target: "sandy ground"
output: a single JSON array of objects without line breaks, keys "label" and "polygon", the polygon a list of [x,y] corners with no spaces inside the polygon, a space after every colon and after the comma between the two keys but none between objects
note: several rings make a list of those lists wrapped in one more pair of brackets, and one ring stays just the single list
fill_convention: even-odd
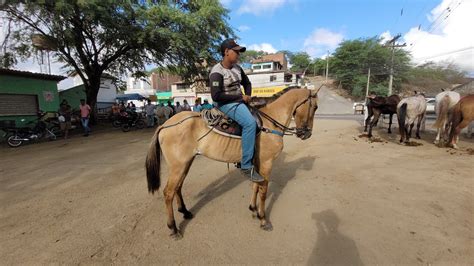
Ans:
[{"label": "sandy ground", "polygon": [[313,137],[305,141],[285,136],[285,148],[274,169],[267,202],[267,213],[275,229],[271,232],[263,231],[247,209],[252,186],[231,166],[229,173],[226,164],[200,157],[195,160],[183,190],[186,203],[196,218],[187,222],[177,215],[177,222],[184,234],[183,240],[174,241],[168,235],[164,202],[161,192],[154,196],[147,193],[144,171],[144,157],[153,130],[127,132],[115,131],[92,135],[88,138],[76,137],[67,143],[60,141],[25,146],[17,149],[0,147],[0,264],[48,264],[52,263],[83,264],[304,264],[338,265],[435,264],[439,265],[470,264],[474,261],[474,174],[474,141],[461,139],[462,150],[456,151],[431,145],[434,134],[424,134],[419,146],[409,147],[397,144],[397,135],[388,136],[382,128],[374,130],[381,142],[369,142],[361,135],[358,121],[318,119],[316,123]]}]

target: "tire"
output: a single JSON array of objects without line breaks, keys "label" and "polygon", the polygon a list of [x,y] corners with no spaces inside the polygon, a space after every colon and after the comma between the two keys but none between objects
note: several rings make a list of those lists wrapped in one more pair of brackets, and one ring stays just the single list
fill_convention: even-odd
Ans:
[{"label": "tire", "polygon": [[49,136],[50,141],[51,140],[55,140],[58,137],[62,135],[62,131],[61,131],[59,126],[54,126],[49,130],[55,135],[53,136]]},{"label": "tire", "polygon": [[144,121],[140,119],[140,120],[137,121],[135,126],[136,126],[137,129],[143,129],[145,127],[145,123]]},{"label": "tire", "polygon": [[121,126],[121,122],[118,120],[113,120],[112,124],[114,128],[120,128]]},{"label": "tire", "polygon": [[21,146],[23,142],[22,140],[16,140],[14,139],[18,136],[16,135],[12,135],[8,137],[7,142],[9,146],[15,148]]},{"label": "tire", "polygon": [[127,132],[130,131],[130,127],[131,128],[129,124],[127,123],[125,123],[121,125],[121,128],[123,132]]}]

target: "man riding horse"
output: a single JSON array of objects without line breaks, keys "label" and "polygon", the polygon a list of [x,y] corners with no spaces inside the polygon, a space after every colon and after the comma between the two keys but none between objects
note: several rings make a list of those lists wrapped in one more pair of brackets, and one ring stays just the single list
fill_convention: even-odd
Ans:
[{"label": "man riding horse", "polygon": [[[251,113],[246,105],[251,99],[251,92],[252,90],[251,83],[243,70],[237,63],[241,52],[245,52],[246,48],[239,45],[232,39],[227,39],[221,43],[220,51],[223,58],[222,61],[215,65],[210,72],[210,81],[212,100],[218,103],[218,108],[242,127],[242,149],[241,172],[244,176],[248,177],[252,182],[261,182],[265,180],[255,169],[253,165],[253,160],[255,145],[255,138],[257,127],[256,122]],[[242,93],[241,84],[244,88],[245,94]]]}]

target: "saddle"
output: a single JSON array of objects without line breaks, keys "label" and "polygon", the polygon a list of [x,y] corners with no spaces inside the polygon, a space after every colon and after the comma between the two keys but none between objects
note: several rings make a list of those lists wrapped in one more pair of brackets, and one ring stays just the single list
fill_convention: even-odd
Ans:
[{"label": "saddle", "polygon": [[[241,138],[242,132],[242,127],[238,123],[227,116],[221,111],[215,107],[209,110],[205,109],[201,111],[201,116],[208,126],[212,130],[217,133],[228,137],[237,138]],[[262,120],[256,108],[250,107],[249,109],[257,124],[257,135],[261,130],[263,125]]]}]

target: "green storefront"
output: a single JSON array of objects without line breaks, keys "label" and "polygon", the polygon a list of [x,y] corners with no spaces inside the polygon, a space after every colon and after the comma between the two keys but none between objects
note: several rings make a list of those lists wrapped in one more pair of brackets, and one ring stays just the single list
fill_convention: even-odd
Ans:
[{"label": "green storefront", "polygon": [[46,112],[57,112],[59,105],[59,96],[57,87],[57,83],[66,78],[62,76],[51,75],[6,69],[0,68],[0,121],[9,120],[14,120],[17,127],[26,126],[27,122],[35,120],[39,110]]},{"label": "green storefront", "polygon": [[170,91],[166,91],[164,92],[158,92],[156,93],[157,101],[160,105],[160,103],[166,104],[167,102],[172,100],[172,92]]}]

